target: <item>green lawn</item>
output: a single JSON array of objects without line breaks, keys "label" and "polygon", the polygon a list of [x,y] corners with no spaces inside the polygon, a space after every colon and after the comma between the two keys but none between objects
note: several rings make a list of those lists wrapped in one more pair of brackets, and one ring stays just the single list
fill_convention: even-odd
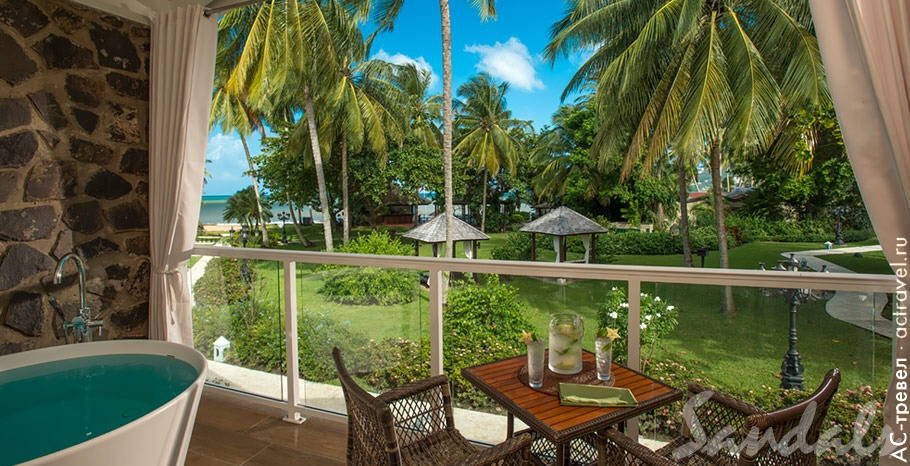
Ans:
[{"label": "green lawn", "polygon": [[847,268],[856,273],[879,274],[886,274],[890,275],[894,273],[882,251],[873,251],[861,253],[861,257],[855,257],[854,254],[835,254],[823,256],[823,259]]},{"label": "green lawn", "polygon": [[[738,288],[734,290],[737,313],[725,316],[719,312],[721,287],[643,283],[643,291],[657,294],[680,310],[680,324],[676,331],[655,350],[657,356],[670,356],[704,372],[711,381],[727,387],[756,388],[762,385],[776,386],[780,362],[787,348],[787,310],[781,297],[765,297],[758,288]],[[824,310],[824,303],[811,303],[801,307],[799,315],[799,345],[806,371],[807,386],[815,385],[829,368],[838,367],[843,371],[845,386],[874,385],[884,387],[889,377],[890,361],[890,344],[888,340],[829,317]],[[327,302],[317,291],[322,285],[322,274],[313,266],[298,263],[298,304],[300,312],[326,314],[370,338],[398,337],[415,340],[426,333],[428,301],[426,290],[415,287],[415,298],[412,303],[392,306],[350,306]],[[551,281],[525,277],[501,277],[505,281],[519,288],[521,297],[527,304],[531,321],[537,330],[545,333],[550,313],[568,311],[584,315],[587,328],[586,344],[592,346],[595,310],[611,286],[624,286],[624,283],[588,280],[560,285]],[[816,243],[784,243],[765,242],[748,244],[731,250],[731,267],[757,269],[759,263],[773,264],[782,259],[781,252],[820,249]],[[260,279],[257,291],[260,299],[279,300],[283,272],[278,263],[260,262],[256,264]],[[617,256],[615,264],[677,266],[683,263],[680,255],[659,256]],[[881,259],[865,253],[861,260],[848,255],[857,270],[874,270]],[[493,234],[491,240],[483,243],[478,256],[487,259],[495,244],[504,240],[505,234]],[[708,267],[717,266],[718,254],[712,251],[705,262]],[[543,250],[542,259],[553,260],[553,252]],[[430,248],[424,245],[420,254],[431,255]],[[457,255],[464,256],[459,246]]]}]

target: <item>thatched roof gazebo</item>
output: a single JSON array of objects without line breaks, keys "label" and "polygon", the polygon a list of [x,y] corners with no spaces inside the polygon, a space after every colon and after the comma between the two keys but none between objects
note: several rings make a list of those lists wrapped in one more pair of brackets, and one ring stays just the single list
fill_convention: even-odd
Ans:
[{"label": "thatched roof gazebo", "polygon": [[[446,242],[446,220],[445,215],[436,215],[433,219],[402,234],[402,237],[415,240],[415,252],[419,257],[420,243],[428,243],[432,245],[434,257],[439,257],[439,245]],[[454,242],[463,242],[465,255],[469,258],[476,258],[477,242],[491,239],[487,235],[455,216],[453,227]]]},{"label": "thatched roof gazebo", "polygon": [[585,263],[595,262],[596,254],[596,234],[607,233],[607,229],[590,219],[564,206],[561,206],[526,224],[519,231],[531,233],[531,261],[536,260],[536,233],[544,234],[553,236],[554,249],[557,253],[557,262],[565,262],[566,254],[566,236],[572,236],[585,235],[583,239],[585,247]]},{"label": "thatched roof gazebo", "polygon": [[379,217],[377,221],[379,225],[413,225],[417,223],[418,217],[418,207],[422,205],[429,205],[432,201],[419,195],[415,195],[404,192],[399,186],[393,186],[389,191],[382,199],[382,205],[388,209],[387,213]]}]

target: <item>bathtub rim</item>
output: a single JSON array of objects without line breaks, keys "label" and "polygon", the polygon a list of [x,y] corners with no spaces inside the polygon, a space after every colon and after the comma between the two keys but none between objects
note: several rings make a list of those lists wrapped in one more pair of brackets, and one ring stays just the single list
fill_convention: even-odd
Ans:
[{"label": "bathtub rim", "polygon": [[[40,364],[74,358],[121,354],[148,354],[174,357],[189,364],[198,371],[196,378],[182,391],[156,408],[133,420],[101,435],[42,456],[26,461],[23,465],[52,463],[71,454],[76,450],[89,449],[107,442],[119,434],[138,424],[174,407],[184,396],[193,397],[189,422],[194,420],[205,379],[207,367],[207,361],[203,355],[193,348],[180,344],[162,341],[161,340],[111,340],[54,346],[0,356],[0,372]],[[183,426],[191,432],[192,425]],[[188,435],[184,435],[184,442],[188,441]],[[178,450],[186,450],[186,444]]]}]

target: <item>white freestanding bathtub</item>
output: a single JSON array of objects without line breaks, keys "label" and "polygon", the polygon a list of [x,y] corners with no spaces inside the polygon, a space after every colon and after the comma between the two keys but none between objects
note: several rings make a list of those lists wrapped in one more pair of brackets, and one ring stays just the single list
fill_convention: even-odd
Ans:
[{"label": "white freestanding bathtub", "polygon": [[[40,349],[0,357],[0,391],[6,398],[4,412],[0,412],[0,437],[7,437],[0,448],[7,449],[6,458],[0,452],[0,463],[25,461],[27,465],[106,466],[139,466],[182,465],[185,459],[205,378],[206,360],[198,351],[183,345],[158,341],[129,340],[73,344]],[[46,396],[42,396],[43,388],[35,389],[36,380],[49,380]],[[86,440],[73,443],[74,433],[85,436]],[[178,380],[178,373],[180,383],[152,382],[148,380]],[[5,441],[17,435],[21,437],[18,442]],[[37,451],[42,456],[25,456]],[[26,436],[21,429],[32,428]]]}]

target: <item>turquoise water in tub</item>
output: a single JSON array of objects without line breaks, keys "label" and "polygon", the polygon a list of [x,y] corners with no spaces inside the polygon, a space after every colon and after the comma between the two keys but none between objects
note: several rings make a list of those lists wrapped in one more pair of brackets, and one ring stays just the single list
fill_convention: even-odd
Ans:
[{"label": "turquoise water in tub", "polygon": [[102,435],[145,415],[161,406],[185,390],[198,376],[196,369],[188,363],[169,356],[138,354],[118,354],[76,358],[33,365],[0,372],[0,465],[11,465],[40,457]]}]

